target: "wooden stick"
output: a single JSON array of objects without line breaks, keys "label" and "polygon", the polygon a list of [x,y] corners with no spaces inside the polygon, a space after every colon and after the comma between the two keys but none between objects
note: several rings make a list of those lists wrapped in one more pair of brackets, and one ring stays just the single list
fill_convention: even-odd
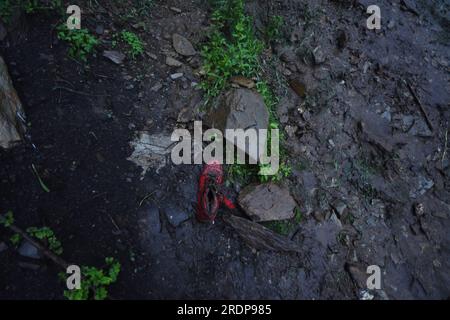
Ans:
[{"label": "wooden stick", "polygon": [[[15,232],[19,234],[34,246],[46,256],[50,259],[56,264],[65,270],[67,269],[67,268],[70,264],[68,263],[63,259],[52,252],[39,242],[37,241],[27,233],[20,228],[12,224],[7,227],[8,228]],[[2,216],[0,214],[0,222],[4,222],[6,219]]]},{"label": "wooden stick", "polygon": [[423,115],[431,131],[434,131],[433,126],[424,107],[422,103],[409,82],[407,82],[408,87],[416,102],[419,105],[421,112]]}]

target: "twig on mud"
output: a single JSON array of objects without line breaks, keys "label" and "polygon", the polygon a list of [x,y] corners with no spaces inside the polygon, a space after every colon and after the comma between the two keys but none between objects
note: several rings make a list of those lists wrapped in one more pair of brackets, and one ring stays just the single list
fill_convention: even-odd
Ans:
[{"label": "twig on mud", "polygon": [[121,233],[121,230],[118,226],[115,221],[109,213],[108,215],[112,223],[117,230],[117,231]]},{"label": "twig on mud", "polygon": [[50,191],[50,190],[45,184],[41,178],[35,166],[34,165],[33,163],[32,166],[31,164],[32,170],[36,176],[40,184],[40,185],[45,192],[49,193]]},{"label": "twig on mud", "polygon": [[155,190],[153,191],[147,195],[140,201],[139,206],[140,208],[142,205],[145,201],[146,200],[150,197],[155,193]]},{"label": "twig on mud", "polygon": [[423,115],[431,131],[435,131],[434,130],[433,126],[423,105],[421,101],[414,90],[413,90],[412,86],[408,81],[407,84],[409,90],[413,96],[417,104],[419,105],[421,112]]},{"label": "twig on mud", "polygon": [[[63,259],[52,252],[39,242],[37,241],[26,232],[22,230],[22,229],[13,224],[6,226],[14,232],[19,234],[25,239],[29,242],[46,256],[50,259],[56,264],[65,270],[67,269],[67,268],[70,264],[68,263]],[[6,221],[5,220],[5,219],[1,214],[0,216],[0,222]]]},{"label": "twig on mud", "polygon": [[61,90],[65,90],[69,92],[81,95],[90,96],[110,96],[107,94],[93,94],[79,91],[71,89],[66,87],[61,86],[57,86],[52,88],[53,91],[60,89]]}]

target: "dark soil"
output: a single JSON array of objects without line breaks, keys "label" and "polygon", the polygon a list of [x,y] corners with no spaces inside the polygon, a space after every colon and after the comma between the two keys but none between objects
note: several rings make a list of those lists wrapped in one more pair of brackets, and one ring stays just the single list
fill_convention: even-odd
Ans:
[{"label": "dark soil", "polygon": [[[140,130],[152,133],[173,132],[181,109],[202,105],[202,94],[190,84],[201,81],[194,71],[202,64],[199,57],[190,60],[177,56],[184,64],[179,69],[165,65],[165,54],[172,52],[171,37],[174,32],[184,35],[200,50],[209,26],[209,12],[203,1],[157,1],[148,13],[140,18],[122,19],[129,10],[126,3],[100,0],[100,7],[86,7],[82,23],[93,32],[99,24],[111,32],[127,29],[135,31],[144,41],[146,53],[134,61],[129,59],[119,66],[102,57],[102,51],[111,49],[110,34],[96,35],[104,40],[96,53],[84,64],[68,57],[66,44],[57,40],[55,27],[62,22],[56,13],[39,13],[21,17],[0,46],[0,53],[6,61],[16,89],[25,107],[28,124],[28,139],[12,150],[0,150],[0,213],[13,210],[17,226],[50,226],[64,246],[63,258],[76,264],[102,266],[106,256],[116,257],[123,268],[118,281],[109,289],[113,299],[208,298],[245,299],[358,299],[366,293],[365,284],[358,281],[355,269],[364,273],[368,265],[379,265],[383,271],[382,290],[371,292],[377,299],[444,299],[450,297],[450,192],[447,142],[449,114],[449,4],[444,1],[378,1],[382,11],[382,31],[370,31],[365,29],[367,1],[311,1],[287,0],[265,4],[249,0],[246,11],[254,17],[256,30],[262,32],[270,16],[281,15],[285,23],[282,37],[273,43],[264,68],[282,102],[278,110],[283,127],[296,129],[286,142],[293,173],[286,182],[305,217],[289,236],[302,248],[304,254],[257,251],[249,247],[219,218],[215,224],[199,224],[194,217],[197,181],[202,166],[177,166],[169,164],[158,171],[151,169],[141,178],[142,169],[127,159],[133,152],[130,143]],[[0,299],[63,299],[64,283],[56,276],[59,271],[50,261],[39,261],[41,268],[33,271],[8,241],[11,234],[2,229],[0,239],[10,247],[0,254]],[[287,85],[293,78],[307,85],[307,99],[299,98]],[[337,202],[345,203],[349,213],[340,217],[333,214]],[[33,164],[51,192],[44,192],[31,168]],[[318,65],[313,61],[316,50],[321,50],[327,59]],[[169,79],[174,72],[184,72],[182,79]],[[409,118],[415,119],[412,128],[403,128]],[[422,204],[425,212],[419,215],[413,208]],[[158,91],[151,90],[158,82],[163,87]],[[145,29],[135,25],[141,19]],[[170,8],[181,8],[181,14]]]}]

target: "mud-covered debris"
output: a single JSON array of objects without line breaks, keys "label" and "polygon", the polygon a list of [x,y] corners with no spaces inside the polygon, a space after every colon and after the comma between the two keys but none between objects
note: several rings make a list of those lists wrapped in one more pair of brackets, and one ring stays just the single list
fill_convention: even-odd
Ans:
[{"label": "mud-covered debris", "polygon": [[37,248],[34,246],[29,242],[25,240],[21,245],[18,250],[19,254],[25,257],[36,259],[40,259],[42,256]]},{"label": "mud-covered debris", "polygon": [[290,86],[293,90],[299,97],[304,98],[306,97],[306,85],[303,83],[299,81],[294,79],[289,82]]},{"label": "mud-covered debris", "polygon": [[183,65],[183,63],[169,56],[167,56],[165,61],[168,66],[177,67],[179,67]]},{"label": "mud-covered debris", "polygon": [[346,217],[348,213],[348,209],[347,204],[339,200],[335,200],[331,205],[337,215],[339,219],[342,219]]},{"label": "mud-covered debris", "polygon": [[25,116],[22,104],[14,88],[5,63],[2,57],[0,55],[0,147],[5,148],[9,148],[13,146],[22,139],[22,135],[25,130],[24,122]]},{"label": "mud-covered debris", "polygon": [[158,82],[159,83],[157,83],[150,88],[150,90],[154,92],[158,92],[163,86],[162,84]]},{"label": "mud-covered debris", "polygon": [[184,56],[192,56],[196,54],[196,52],[191,42],[184,37],[178,34],[173,34],[172,39],[173,46],[177,53]]},{"label": "mud-covered debris", "polygon": [[230,81],[233,84],[235,84],[241,87],[245,87],[246,88],[251,89],[255,87],[255,82],[251,79],[247,78],[243,76],[235,76],[231,78]]},{"label": "mud-covered debris", "polygon": [[293,218],[296,205],[295,201],[291,196],[288,189],[277,185],[273,183],[265,183],[267,184],[251,185],[243,189],[239,195],[238,200],[239,204],[250,218],[255,221],[267,221],[284,220]]},{"label": "mud-covered debris", "polygon": [[139,133],[135,140],[129,143],[134,150],[130,157],[126,159],[131,161],[143,169],[142,178],[150,168],[155,169],[157,172],[167,164],[167,158],[170,156],[171,148],[176,143],[171,141],[171,136],[167,134],[157,134],[151,135],[145,132],[139,132]]},{"label": "mud-covered debris", "polygon": [[337,39],[336,37],[337,43],[337,47],[341,50],[345,48],[347,44],[348,40],[347,33],[343,30],[341,29],[337,31]]},{"label": "mud-covered debris", "polygon": [[326,61],[326,57],[324,52],[323,51],[320,46],[314,49],[313,52],[314,61],[316,65],[319,65],[325,62]]},{"label": "mud-covered debris", "polygon": [[107,58],[113,62],[117,64],[122,64],[122,63],[125,58],[125,54],[122,53],[118,51],[111,50],[106,50],[103,52],[103,56]]},{"label": "mud-covered debris", "polygon": [[428,179],[421,175],[416,179],[416,184],[414,189],[410,191],[410,197],[415,199],[422,195],[423,195],[434,186],[434,182],[432,180]]},{"label": "mud-covered debris", "polygon": [[408,132],[410,134],[416,136],[427,138],[432,137],[433,135],[432,131],[429,128],[429,127],[423,119],[416,119],[412,127],[411,128]]},{"label": "mud-covered debris", "polygon": [[176,13],[182,13],[182,10],[176,7],[172,7],[174,6],[170,7],[170,10]]},{"label": "mud-covered debris", "polygon": [[99,35],[103,35],[105,30],[104,31],[104,26],[102,25],[97,25],[95,29],[95,33]]},{"label": "mud-covered debris", "polygon": [[178,123],[187,123],[192,121],[194,117],[193,111],[192,109],[188,107],[184,107],[180,112],[178,115],[177,120]]},{"label": "mud-covered debris", "polygon": [[414,211],[415,215],[421,217],[419,216],[423,216],[425,212],[425,208],[423,203],[418,203],[414,204]]},{"label": "mud-covered debris", "polygon": [[[206,117],[206,122],[209,127],[215,128],[225,132],[226,129],[241,129],[246,130],[250,128],[258,130],[261,129],[267,129],[269,122],[269,113],[262,97],[259,93],[249,89],[241,88],[237,89],[232,89],[221,95],[218,99],[218,103],[217,107],[210,110]],[[237,146],[239,149],[249,151],[248,140],[247,138],[244,146]],[[255,154],[249,156],[253,159],[257,159],[259,155]],[[231,141],[230,142],[235,143],[235,141]]]},{"label": "mud-covered debris", "polygon": [[362,266],[355,264],[350,263],[346,263],[345,265],[345,269],[349,274],[355,283],[359,288],[366,288],[367,286],[366,282],[368,277],[367,273],[364,271]]},{"label": "mud-covered debris", "polygon": [[286,238],[277,234],[270,230],[259,224],[243,218],[231,215],[225,215],[223,218],[225,222],[231,226],[250,247],[259,250],[281,251],[290,252],[301,252],[300,248],[297,244]]}]

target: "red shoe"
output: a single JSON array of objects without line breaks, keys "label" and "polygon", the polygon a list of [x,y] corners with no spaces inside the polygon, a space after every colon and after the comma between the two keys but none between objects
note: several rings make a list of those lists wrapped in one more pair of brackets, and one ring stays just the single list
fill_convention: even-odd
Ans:
[{"label": "red shoe", "polygon": [[198,198],[196,214],[197,220],[201,222],[214,222],[221,204],[223,204],[230,209],[234,209],[235,207],[233,203],[222,194],[221,194],[219,190],[223,183],[223,170],[222,166],[218,161],[214,161],[205,166],[200,177],[197,198]]}]

